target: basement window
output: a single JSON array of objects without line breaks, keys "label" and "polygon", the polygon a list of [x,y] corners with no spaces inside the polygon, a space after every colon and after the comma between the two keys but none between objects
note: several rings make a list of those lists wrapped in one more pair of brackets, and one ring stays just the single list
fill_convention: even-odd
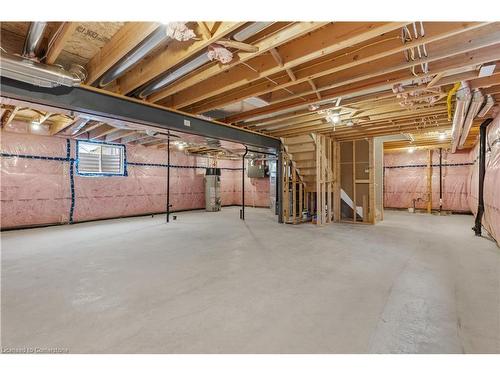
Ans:
[{"label": "basement window", "polygon": [[125,145],[111,144],[99,142],[87,141],[77,141],[76,169],[77,175],[88,176],[123,176],[127,175],[126,171],[125,160],[126,160]]}]

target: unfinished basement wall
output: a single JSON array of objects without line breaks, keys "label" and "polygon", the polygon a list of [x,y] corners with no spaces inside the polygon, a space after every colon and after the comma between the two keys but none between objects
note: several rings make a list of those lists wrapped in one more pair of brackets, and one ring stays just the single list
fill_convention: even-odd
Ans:
[{"label": "unfinished basement wall", "polygon": [[[62,138],[29,134],[2,130],[0,134],[1,152],[1,229],[73,222],[165,212],[166,208],[166,150],[141,146],[127,145],[126,150],[128,176],[98,177],[78,176],[71,164],[75,157],[76,141]],[[170,164],[175,167],[170,168],[170,200],[173,211],[205,208],[204,187],[204,177],[207,158],[192,156],[172,150]],[[218,165],[221,169],[221,196],[223,205],[241,205],[241,161],[219,160]],[[245,177],[245,203],[249,206],[269,207],[269,178],[253,179]]]},{"label": "unfinished basement wall", "polygon": [[[493,236],[498,243],[500,243],[500,115],[497,115],[493,122],[487,127],[487,145],[485,173],[483,197],[484,201],[484,213],[482,222],[487,231]],[[479,143],[470,151],[470,157],[474,164],[470,169],[469,175],[467,179],[467,184],[469,193],[468,200],[470,208],[475,215],[477,214],[478,200],[478,191],[479,187],[478,183],[479,165],[478,157],[479,153]]]},{"label": "unfinished basement wall", "polygon": [[[419,150],[412,153],[405,151],[384,153],[384,208],[402,208],[406,209],[413,206],[413,199],[417,200],[414,205],[418,209],[426,209],[428,201],[428,150]],[[442,209],[457,212],[470,212],[467,182],[472,162],[470,153],[466,151],[453,154],[442,150]],[[440,204],[439,195],[439,150],[432,150],[432,209],[439,209]]]}]

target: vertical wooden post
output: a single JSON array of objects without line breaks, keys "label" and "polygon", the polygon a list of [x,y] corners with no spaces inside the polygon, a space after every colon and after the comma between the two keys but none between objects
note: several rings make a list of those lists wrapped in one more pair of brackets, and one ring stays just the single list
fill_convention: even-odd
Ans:
[{"label": "vertical wooden post", "polygon": [[352,140],[352,153],[353,151],[352,160],[352,177],[353,195],[352,199],[353,203],[353,222],[357,222],[357,212],[356,191],[356,155],[355,148],[356,142]]},{"label": "vertical wooden post", "polygon": [[284,154],[283,152],[283,160],[282,164],[283,168],[282,174],[283,178],[282,182],[283,194],[283,220],[285,223],[289,221],[289,165],[289,161],[288,157],[285,152]]},{"label": "vertical wooden post", "polygon": [[321,226],[322,214],[322,204],[321,197],[322,199],[321,188],[321,135],[316,134],[315,138],[316,152],[316,224]]},{"label": "vertical wooden post", "polygon": [[299,182],[299,203],[298,222],[302,222],[303,221],[302,217],[303,207],[303,186],[302,182]]},{"label": "vertical wooden post", "polygon": [[328,208],[328,212],[327,221],[329,224],[332,220],[333,212],[332,213],[333,206],[332,201],[333,197],[332,195],[333,175],[332,164],[333,158],[332,147],[332,143],[331,139],[327,139],[327,146],[328,150],[327,155],[327,192]]},{"label": "vertical wooden post", "polygon": [[375,153],[374,146],[374,141],[372,137],[369,140],[369,198],[368,196],[369,202],[368,206],[369,212],[369,223],[375,224],[376,218],[375,211],[376,211],[375,204],[376,206],[375,185],[375,178],[374,151]]},{"label": "vertical wooden post", "polygon": [[340,222],[340,210],[341,206],[340,189],[340,143],[336,140],[333,145],[334,153],[333,172],[334,170],[334,182],[333,186],[334,194],[334,222]]},{"label": "vertical wooden post", "polygon": [[427,169],[428,167],[427,186],[427,194],[428,198],[427,203],[427,213],[431,214],[432,210],[432,149],[428,149],[428,162]]},{"label": "vertical wooden post", "polygon": [[326,202],[326,169],[327,165],[326,160],[327,160],[326,155],[327,150],[326,143],[326,138],[325,136],[321,136],[321,159],[322,163],[321,168],[321,176],[322,184],[321,182],[322,192],[322,205],[321,209],[322,215],[322,224],[326,223],[326,208],[325,210]]},{"label": "vertical wooden post", "polygon": [[369,213],[368,204],[368,197],[365,195],[362,196],[363,214],[363,222],[369,222],[369,216],[368,218]]}]

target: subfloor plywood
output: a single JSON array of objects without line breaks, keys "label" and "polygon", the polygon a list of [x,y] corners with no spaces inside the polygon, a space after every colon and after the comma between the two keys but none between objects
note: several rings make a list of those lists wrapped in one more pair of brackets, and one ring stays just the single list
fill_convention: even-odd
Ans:
[{"label": "subfloor plywood", "polygon": [[472,236],[473,216],[435,216],[387,211],[383,222],[375,226],[340,224],[318,227],[308,224],[297,226],[278,224],[268,209],[246,209],[246,223],[238,219],[240,209],[234,206],[218,213],[188,212],[178,214],[178,220],[165,225],[163,216],[121,219],[2,233],[2,348],[61,348],[73,353],[500,353],[500,250],[492,241]]}]

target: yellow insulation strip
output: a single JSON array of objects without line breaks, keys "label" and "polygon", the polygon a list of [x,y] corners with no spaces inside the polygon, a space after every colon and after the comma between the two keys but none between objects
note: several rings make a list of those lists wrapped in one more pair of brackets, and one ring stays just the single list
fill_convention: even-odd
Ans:
[{"label": "yellow insulation strip", "polygon": [[448,92],[447,101],[448,120],[449,121],[451,121],[452,117],[452,110],[451,101],[452,97],[460,87],[462,83],[458,82],[453,86],[453,88]]}]

